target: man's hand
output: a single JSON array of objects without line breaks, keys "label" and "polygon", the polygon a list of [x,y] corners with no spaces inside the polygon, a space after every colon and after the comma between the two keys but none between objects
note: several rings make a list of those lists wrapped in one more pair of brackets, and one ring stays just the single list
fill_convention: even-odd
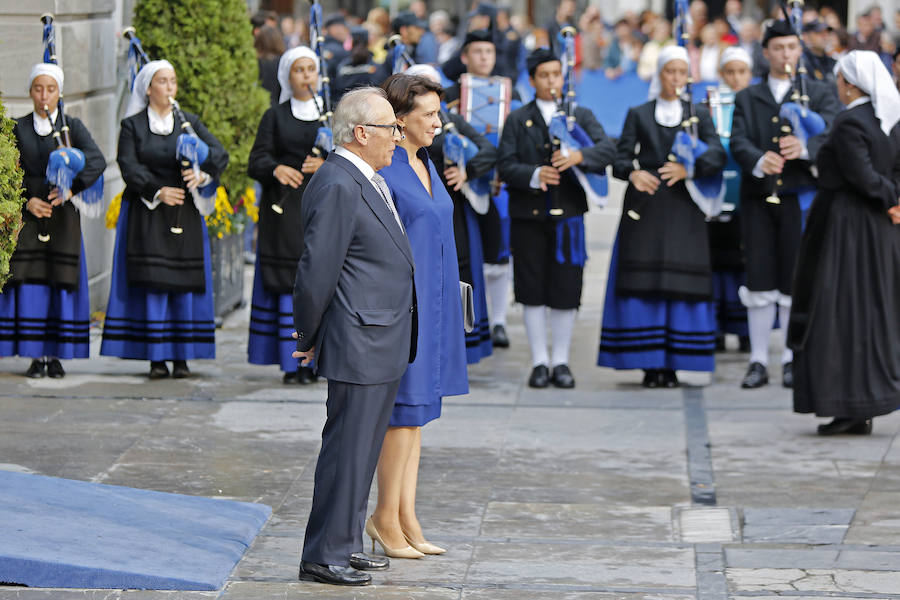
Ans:
[{"label": "man's hand", "polygon": [[652,195],[656,192],[660,184],[660,180],[649,172],[642,170],[635,170],[630,173],[629,180],[638,191]]},{"label": "man's hand", "polygon": [[303,181],[304,177],[302,173],[291,167],[282,164],[275,167],[274,174],[277,180],[283,185],[288,185],[295,189],[299,188]]},{"label": "man's hand", "polygon": [[781,156],[787,160],[792,160],[800,158],[804,150],[804,146],[796,136],[792,135],[780,137],[779,143]]},{"label": "man's hand", "polygon": [[781,173],[784,167],[785,159],[781,154],[771,151],[767,151],[764,155],[761,167],[764,174],[769,175],[776,175]]},{"label": "man's hand", "polygon": [[184,202],[185,193],[184,189],[166,186],[160,188],[158,199],[163,203],[170,206],[182,205]]},{"label": "man's hand", "polygon": [[681,163],[673,162],[666,162],[658,171],[662,180],[667,182],[667,186],[671,187],[679,181],[687,179],[687,172],[685,167]]},{"label": "man's hand", "polygon": [[[304,352],[294,350],[292,353],[292,358],[301,358],[301,366],[307,366],[314,360],[315,356],[315,345],[308,350]],[[295,339],[299,339],[297,331],[292,333],[292,337]]]},{"label": "man's hand", "polygon": [[540,190],[547,191],[547,185],[558,185],[560,181],[559,171],[554,166],[541,166],[539,172]]},{"label": "man's hand", "polygon": [[887,212],[893,224],[896,225],[900,224],[900,205],[896,205],[887,210]]},{"label": "man's hand", "polygon": [[571,153],[565,157],[561,151],[555,151],[551,157],[551,163],[560,173],[583,162],[583,153],[579,150]]},{"label": "man's hand", "polygon": [[[307,174],[313,174],[324,162],[323,158],[310,155],[307,155],[301,167],[301,172]],[[301,184],[302,182],[302,174],[301,176]]]},{"label": "man's hand", "polygon": [[457,166],[450,166],[443,171],[448,185],[452,188],[453,191],[458,191],[467,180],[467,174],[465,170],[461,169]]}]

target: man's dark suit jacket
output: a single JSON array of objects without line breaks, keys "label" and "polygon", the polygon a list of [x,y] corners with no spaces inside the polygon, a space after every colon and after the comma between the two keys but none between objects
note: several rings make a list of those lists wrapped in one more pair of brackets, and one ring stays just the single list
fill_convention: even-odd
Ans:
[{"label": "man's dark suit jacket", "polygon": [[304,352],[315,346],[318,373],[329,380],[366,385],[386,383],[400,379],[415,355],[416,323],[417,319],[413,283],[414,262],[409,242],[377,190],[350,161],[332,152],[309,182],[302,199],[302,221],[304,229],[304,250],[299,262],[294,291],[294,322],[299,336],[297,349]]}]

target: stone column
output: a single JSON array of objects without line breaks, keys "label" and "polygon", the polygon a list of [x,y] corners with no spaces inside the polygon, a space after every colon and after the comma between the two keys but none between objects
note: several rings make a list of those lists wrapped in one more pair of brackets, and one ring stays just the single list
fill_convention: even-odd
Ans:
[{"label": "stone column", "polygon": [[[107,160],[104,207],[124,187],[115,161],[118,130],[117,115],[119,88],[117,77],[117,21],[121,19],[123,0],[0,0],[0,88],[10,116],[19,118],[33,109],[28,93],[28,74],[33,64],[42,60],[41,26],[40,16],[45,13],[53,13],[57,37],[57,53],[65,75],[64,95],[67,114],[79,118],[85,123]],[[96,219],[81,218],[91,297],[91,310],[105,310],[110,282],[114,232],[106,230],[103,217]]]}]

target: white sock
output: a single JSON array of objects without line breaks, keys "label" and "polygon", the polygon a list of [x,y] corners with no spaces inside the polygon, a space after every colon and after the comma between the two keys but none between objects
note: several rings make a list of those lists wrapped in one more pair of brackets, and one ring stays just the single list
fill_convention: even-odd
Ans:
[{"label": "white sock", "polygon": [[568,364],[569,360],[569,352],[576,314],[576,309],[553,309],[551,308],[549,312],[549,318],[552,342],[552,353],[551,366],[554,367],[563,364]]},{"label": "white sock", "polygon": [[526,332],[530,346],[533,366],[543,365],[548,366],[549,360],[547,346],[545,306],[524,305],[523,310],[523,315]]},{"label": "white sock", "polygon": [[767,367],[768,361],[769,343],[771,331],[775,318],[776,308],[775,304],[769,304],[759,307],[747,307],[751,353],[750,362],[758,362]]},{"label": "white sock", "polygon": [[495,264],[485,263],[483,266],[491,326],[500,325],[506,326],[509,293],[511,274],[511,264]]},{"label": "white sock", "polygon": [[793,352],[787,345],[787,337],[790,312],[790,307],[779,305],[778,308],[778,313],[784,345],[781,361],[783,365],[793,361]]}]

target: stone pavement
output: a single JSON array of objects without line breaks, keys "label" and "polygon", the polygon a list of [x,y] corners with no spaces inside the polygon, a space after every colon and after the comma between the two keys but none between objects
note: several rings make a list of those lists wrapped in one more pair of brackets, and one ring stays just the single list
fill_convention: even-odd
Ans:
[{"label": "stone pavement", "polygon": [[273,516],[220,592],[0,589],[0,599],[242,599],[292,598],[414,600],[613,600],[719,600],[727,598],[900,598],[900,416],[877,418],[872,437],[819,438],[814,433],[816,419],[791,413],[791,398],[775,376],[770,386],[754,392],[737,388],[748,357],[733,351],[721,355],[715,375],[682,375],[692,385],[673,390],[644,390],[638,372],[616,372],[594,366],[606,270],[617,217],[614,207],[589,215],[589,259],[583,309],[579,312],[571,365],[579,386],[573,391],[531,390],[524,384],[530,369],[520,310],[513,309],[509,330],[514,346],[470,369],[471,393],[445,400],[442,418],[424,427],[418,511],[428,537],[450,550],[445,556],[393,561],[390,571],[374,574],[374,586],[352,590],[296,581],[299,552],[312,491],[312,476],[324,414],[325,385],[283,387],[277,368],[246,364],[247,309],[232,314],[217,333],[219,359],[192,363],[196,376],[191,380],[148,382],[146,363],[103,358],[67,362],[67,379],[30,381],[22,377],[27,359],[3,359],[0,369],[0,468],[165,491],[263,502],[274,507]]}]

